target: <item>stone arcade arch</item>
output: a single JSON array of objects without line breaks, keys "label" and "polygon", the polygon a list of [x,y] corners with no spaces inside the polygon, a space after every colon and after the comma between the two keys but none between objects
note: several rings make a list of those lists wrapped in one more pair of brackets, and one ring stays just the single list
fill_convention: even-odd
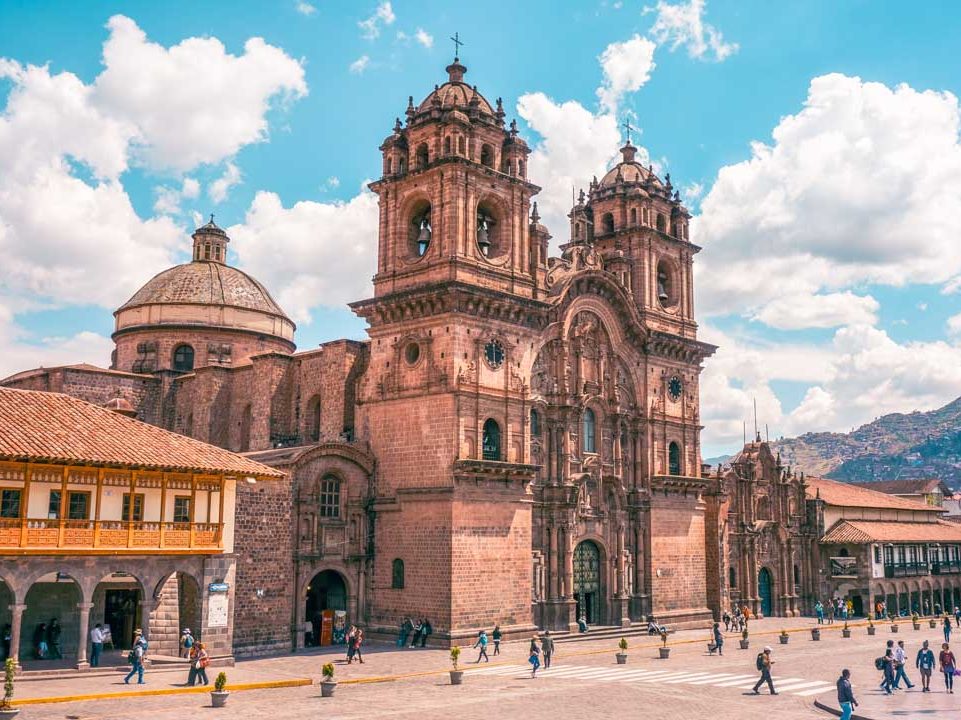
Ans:
[{"label": "stone arcade arch", "polygon": [[175,657],[179,655],[180,647],[180,633],[188,627],[196,640],[202,639],[202,609],[203,597],[200,583],[190,574],[178,571],[170,574],[163,578],[154,590],[155,608],[152,620],[150,640],[152,653]]},{"label": "stone arcade arch", "polygon": [[[36,665],[24,661],[50,661],[76,658],[79,650],[80,605],[84,599],[81,586],[73,577],[59,572],[52,572],[44,575],[31,584],[25,596],[25,609],[23,614],[19,653],[19,658],[26,669],[36,669]],[[48,631],[52,619],[56,620],[60,628],[58,639]],[[38,652],[41,640],[48,647],[46,656],[41,658]]]}]

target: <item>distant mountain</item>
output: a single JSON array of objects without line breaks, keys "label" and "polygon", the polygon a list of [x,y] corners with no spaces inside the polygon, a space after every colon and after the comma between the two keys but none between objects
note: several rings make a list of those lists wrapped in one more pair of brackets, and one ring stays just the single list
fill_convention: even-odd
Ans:
[{"label": "distant mountain", "polygon": [[703,458],[702,463],[710,466],[714,468],[719,465],[728,463],[735,455],[730,454],[726,455],[721,455],[709,458]]},{"label": "distant mountain", "polygon": [[808,433],[793,439],[783,439],[773,443],[775,450],[781,454],[782,462],[811,475],[819,475],[850,482],[938,477],[953,488],[961,488],[961,397],[942,408],[928,412],[896,413],[883,416],[848,433]]}]

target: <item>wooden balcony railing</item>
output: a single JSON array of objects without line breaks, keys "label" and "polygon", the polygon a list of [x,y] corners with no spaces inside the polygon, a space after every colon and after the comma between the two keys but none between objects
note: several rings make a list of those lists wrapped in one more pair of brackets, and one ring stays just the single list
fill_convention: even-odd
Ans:
[{"label": "wooden balcony railing", "polygon": [[102,551],[155,552],[194,550],[201,552],[220,551],[223,547],[223,525],[219,523],[145,522],[142,521],[43,519],[0,518],[0,554],[7,550],[50,550],[82,552],[86,550]]}]

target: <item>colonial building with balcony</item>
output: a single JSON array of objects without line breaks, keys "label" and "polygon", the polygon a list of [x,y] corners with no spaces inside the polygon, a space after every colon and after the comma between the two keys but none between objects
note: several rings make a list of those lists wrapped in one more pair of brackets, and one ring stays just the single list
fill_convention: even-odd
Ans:
[{"label": "colonial building with balcony", "polygon": [[817,557],[817,596],[823,600],[831,597],[852,598],[856,611],[873,612],[879,600],[884,601],[888,613],[904,615],[961,606],[961,525],[940,519],[944,510],[940,507],[852,485],[819,478],[808,478],[806,482],[810,518],[817,528],[819,539]]},{"label": "colonial building with balcony", "polygon": [[[177,654],[181,629],[188,626],[215,656],[232,656],[236,591],[253,593],[236,571],[235,514],[238,497],[254,486],[281,482],[283,473],[230,452],[132,419],[122,403],[106,409],[63,394],[0,388],[0,625],[10,625],[10,656],[28,667],[39,667],[42,660],[63,661],[81,667],[87,666],[88,632],[97,622],[109,628],[113,648],[129,647],[137,627],[147,633],[153,654]],[[41,640],[49,646],[47,658],[38,657]]]}]

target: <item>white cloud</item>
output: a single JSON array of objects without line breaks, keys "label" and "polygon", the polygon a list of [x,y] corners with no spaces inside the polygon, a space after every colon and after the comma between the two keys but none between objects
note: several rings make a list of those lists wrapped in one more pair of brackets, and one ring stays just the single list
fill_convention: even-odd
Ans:
[{"label": "white cloud", "polygon": [[310,3],[304,0],[300,0],[300,1],[296,3],[295,8],[297,12],[305,16],[310,16],[316,13],[316,7]]},{"label": "white cloud", "polygon": [[434,41],[433,36],[422,28],[417,28],[414,36],[417,42],[427,49],[432,48]]},{"label": "white cloud", "polygon": [[683,45],[687,50],[690,57],[700,59],[711,56],[720,63],[739,49],[738,43],[724,43],[722,33],[713,26],[704,21],[705,0],[690,0],[686,3],[673,4],[660,0],[655,8],[645,8],[645,12],[656,12],[657,16],[650,32],[659,44],[670,43],[672,51]]},{"label": "white cloud", "polygon": [[753,318],[771,327],[786,330],[809,328],[830,328],[854,324],[876,324],[880,305],[872,296],[862,296],[847,291],[820,295],[785,295],[770,301],[754,314]]},{"label": "white cloud", "polygon": [[961,314],[957,314],[948,318],[947,323],[947,330],[950,336],[961,336]]},{"label": "white cloud", "polygon": [[812,80],[803,110],[783,118],[773,132],[773,144],[753,143],[750,160],[722,168],[692,227],[692,239],[705,248],[697,271],[698,307],[707,314],[752,313],[783,296],[814,296],[870,283],[899,286],[908,283],[945,283],[961,273],[961,249],[956,240],[956,218],[961,216],[961,146],[957,140],[961,121],[957,98],[949,93],[919,92],[905,85],[893,88],[834,73]]},{"label": "white cloud", "polygon": [[943,287],[941,291],[943,295],[953,294],[961,291],[961,275],[949,279]]},{"label": "white cloud", "polygon": [[[347,302],[371,296],[371,277],[376,265],[377,228],[379,219],[377,197],[365,188],[348,202],[324,203],[303,200],[286,209],[277,195],[269,192],[258,192],[246,213],[244,223],[227,229],[241,266],[249,270],[270,289],[282,307],[298,322],[309,322],[310,309],[319,305],[341,308]],[[283,238],[283,252],[277,252],[277,238]]]},{"label": "white cloud", "polygon": [[370,62],[370,59],[368,55],[363,55],[349,65],[349,72],[356,74],[362,74],[367,68]]},{"label": "white cloud", "polygon": [[372,15],[366,19],[358,22],[361,32],[363,38],[369,40],[375,39],[380,36],[381,29],[381,25],[391,25],[396,19],[391,4],[388,0],[379,4]]},{"label": "white cloud", "polygon": [[285,101],[306,96],[307,90],[302,64],[259,38],[247,39],[241,56],[230,55],[216,38],[189,38],[169,48],[148,41],[142,30],[129,18],[114,15],[108,23],[111,34],[104,46],[104,71],[96,80],[93,91],[94,103],[114,117],[137,128],[137,140],[145,160],[154,167],[184,170],[205,163],[217,163],[233,155],[245,145],[266,140],[268,126],[266,115],[275,97]]},{"label": "white cloud", "polygon": [[242,182],[242,174],[238,167],[232,162],[227,162],[223,175],[211,183],[208,189],[208,195],[214,202],[219,204],[225,200],[228,196],[230,189],[238,184]]},{"label": "white cloud", "polygon": [[267,127],[266,114],[273,96],[306,93],[301,65],[261,40],[248,40],[242,57],[227,55],[219,41],[210,38],[186,40],[170,49],[148,42],[133,21],[116,15],[109,23],[110,34],[104,46],[103,71],[89,86],[70,72],[51,73],[48,67],[24,66],[10,59],[0,59],[0,76],[12,85],[0,118],[0,253],[4,258],[2,283],[6,292],[55,304],[78,303],[115,307],[159,269],[171,265],[177,253],[188,247],[183,230],[165,213],[176,214],[180,199],[197,197],[201,188],[193,178],[185,178],[180,189],[162,186],[157,190],[158,216],[143,220],[135,211],[119,177],[140,159],[152,168],[172,167],[187,170],[199,163],[218,161],[248,143],[263,139]]},{"label": "white cloud", "polygon": [[650,74],[656,66],[653,59],[656,46],[653,42],[636,34],[627,41],[609,44],[599,58],[604,78],[602,85],[596,90],[602,109],[612,114],[616,114],[621,98],[627,93],[635,92],[650,79]]}]

